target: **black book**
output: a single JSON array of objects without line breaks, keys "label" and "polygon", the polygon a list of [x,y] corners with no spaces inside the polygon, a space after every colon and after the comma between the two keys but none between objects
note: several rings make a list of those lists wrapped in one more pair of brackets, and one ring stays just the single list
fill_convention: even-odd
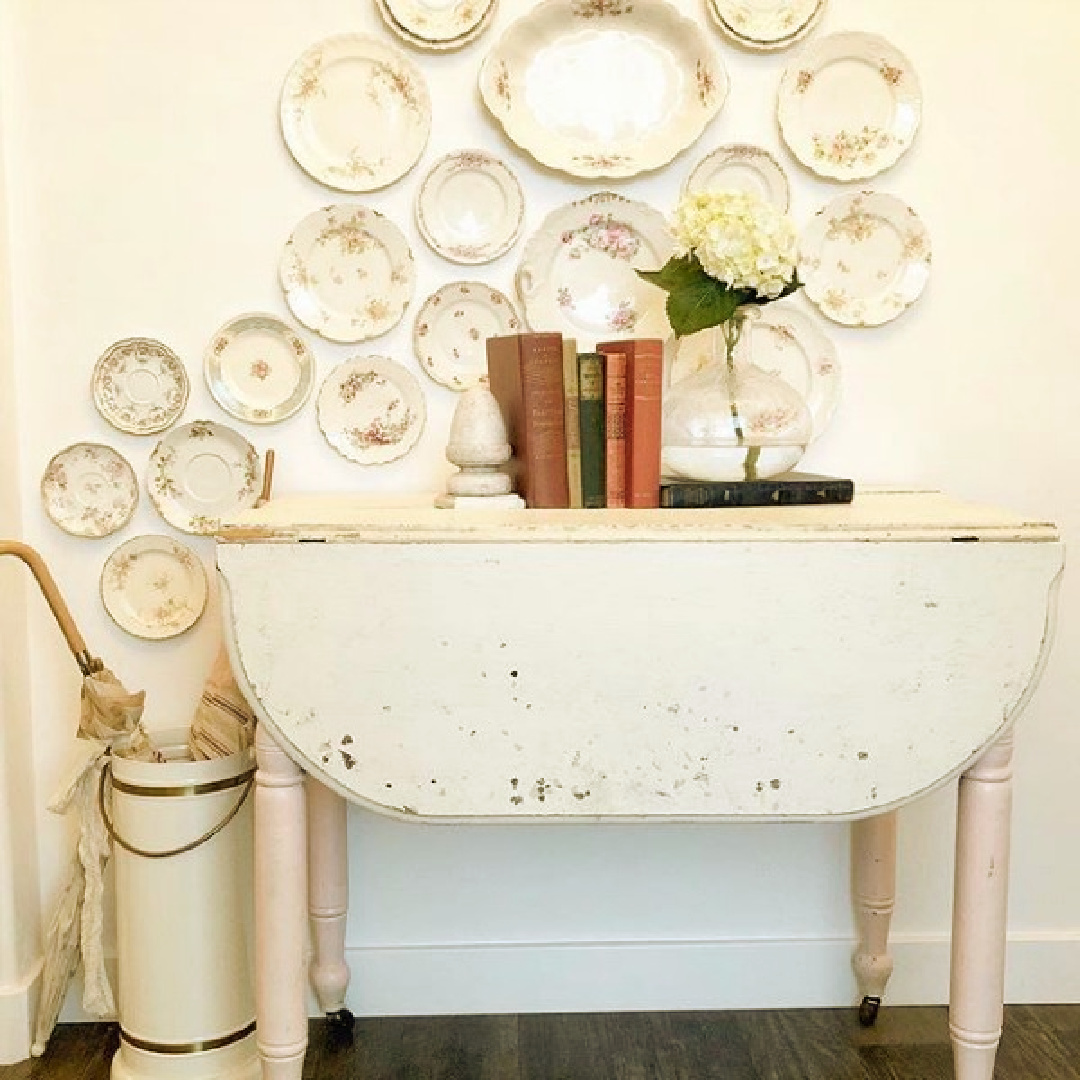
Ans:
[{"label": "black book", "polygon": [[742,481],[665,481],[661,483],[660,504],[661,508],[703,508],[746,507],[780,505],[811,505],[851,503],[854,494],[853,481],[846,479],[802,473],[792,472],[767,479]]}]

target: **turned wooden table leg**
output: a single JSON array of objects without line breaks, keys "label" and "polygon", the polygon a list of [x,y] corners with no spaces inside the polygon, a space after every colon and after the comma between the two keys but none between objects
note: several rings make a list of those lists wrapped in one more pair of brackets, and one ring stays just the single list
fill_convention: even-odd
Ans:
[{"label": "turned wooden table leg", "polygon": [[351,1022],[351,1015],[345,1007],[345,997],[350,975],[345,958],[345,942],[348,896],[347,804],[345,799],[310,776],[307,782],[308,810],[309,907],[312,923],[313,949],[310,978],[321,1009],[333,1019],[345,1023]]},{"label": "turned wooden table leg", "polygon": [[306,977],[305,973],[307,866],[303,773],[281,749],[263,723],[256,731],[255,850],[255,981],[257,1040],[264,1080],[300,1080],[307,1044]]},{"label": "turned wooden table leg", "polygon": [[895,903],[896,877],[896,812],[891,812],[855,822],[852,826],[852,887],[857,939],[853,962],[860,1000],[859,1020],[865,1026],[873,1025],[894,966],[888,942],[890,925]]},{"label": "turned wooden table leg", "polygon": [[1011,810],[1013,737],[1010,731],[991,746],[960,779],[957,830],[957,844],[952,943],[952,965],[950,999],[950,1031],[953,1045],[956,1080],[991,1080],[1002,1027]]}]

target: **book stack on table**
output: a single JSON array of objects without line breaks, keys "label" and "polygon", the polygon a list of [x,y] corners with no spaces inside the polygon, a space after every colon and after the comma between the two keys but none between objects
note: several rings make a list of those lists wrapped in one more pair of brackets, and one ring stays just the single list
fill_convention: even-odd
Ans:
[{"label": "book stack on table", "polygon": [[650,508],[660,506],[660,447],[663,346],[661,339],[635,339],[599,344],[595,352],[578,353],[575,340],[555,332],[541,332],[491,338],[487,341],[489,384],[503,414],[514,453],[518,491],[530,508]]},{"label": "book stack on table", "polygon": [[851,480],[794,473],[770,479],[747,481],[661,481],[661,441],[663,346],[661,339],[634,339],[598,344],[595,351],[578,353],[575,340],[554,332],[535,332],[487,339],[489,386],[501,409],[513,451],[517,490],[529,508],[697,508],[838,503],[851,502],[853,487]]}]

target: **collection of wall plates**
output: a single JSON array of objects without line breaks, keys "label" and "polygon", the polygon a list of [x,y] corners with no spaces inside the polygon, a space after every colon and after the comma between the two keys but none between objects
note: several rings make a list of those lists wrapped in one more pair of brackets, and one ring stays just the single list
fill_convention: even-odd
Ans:
[{"label": "collection of wall plates", "polygon": [[[729,98],[729,76],[708,27],[662,0],[541,0],[508,25],[477,67],[480,98],[509,141],[543,166],[576,178],[617,181],[662,168],[695,143]],[[415,299],[415,259],[401,227],[374,208],[346,198],[386,188],[410,172],[424,156],[432,125],[432,102],[422,66],[383,36],[347,32],[310,45],[285,73],[279,103],[282,137],[296,163],[316,181],[344,196],[299,220],[284,245],[278,272],[285,302],[299,324],[330,342],[354,344],[379,338],[398,324]],[[587,349],[600,339],[670,335],[663,294],[634,272],[661,266],[677,249],[664,214],[642,202],[605,190],[552,209],[524,245],[514,278],[517,297],[473,280],[448,281],[418,304],[411,337],[419,368],[434,382],[459,392],[475,385],[486,370],[486,338],[529,329],[558,330]],[[109,346],[93,368],[92,397],[102,417],[125,435],[157,435],[146,478],[151,502],[166,522],[183,533],[212,534],[222,518],[254,504],[261,486],[260,458],[246,437],[227,425],[201,420],[177,426],[191,389],[184,365],[166,345],[148,338],[128,338]],[[781,139],[796,161],[818,176],[841,183],[860,183],[894,166],[915,142],[923,98],[914,66],[891,42],[872,34],[846,31],[804,43],[778,83],[777,112]],[[931,254],[927,229],[902,199],[879,192],[845,191],[818,212],[800,235],[800,274],[807,296],[827,318],[845,326],[877,326],[898,316],[919,298],[929,277]],[[417,231],[434,253],[450,263],[474,267],[503,257],[520,241],[527,195],[513,168],[488,148],[462,148],[438,158],[422,173],[413,202]],[[274,314],[255,312],[234,317],[212,336],[202,360],[207,387],[222,411],[245,424],[273,424],[297,414],[315,390],[316,361],[302,333]],[[349,461],[369,465],[393,461],[415,447],[426,423],[425,391],[405,366],[386,355],[361,355],[342,362],[326,376],[317,396],[317,425],[330,446]],[[107,558],[101,581],[102,602],[118,626],[154,640],[182,633],[196,622],[206,602],[207,576],[195,552],[167,535],[128,539]],[[117,449],[84,441],[60,450],[47,465],[40,486],[46,514],[75,537],[107,537],[130,523],[140,499],[135,471]],[[808,371],[827,400],[823,423],[839,396],[836,348],[812,316],[787,301],[766,306],[753,326],[755,361],[804,391]],[[496,16],[497,0],[373,0],[385,26],[400,43],[426,54],[465,48],[484,34]],[[706,0],[714,27],[745,51],[774,52],[802,43],[818,25],[828,0]],[[774,152],[734,141],[709,150],[686,175],[683,192],[752,191],[787,212],[791,196],[789,176]],[[704,359],[689,347],[676,355],[673,380],[691,373]]]}]

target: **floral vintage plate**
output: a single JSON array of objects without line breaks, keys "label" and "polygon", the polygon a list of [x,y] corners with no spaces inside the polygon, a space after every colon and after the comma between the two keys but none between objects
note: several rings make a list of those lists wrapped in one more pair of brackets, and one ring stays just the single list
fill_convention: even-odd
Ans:
[{"label": "floral vintage plate", "polygon": [[309,215],[299,223],[285,247],[280,267],[280,278],[289,307],[300,322],[330,340],[340,342],[355,342],[376,337],[396,326],[411,299],[415,274],[413,257],[407,241],[396,225],[377,211],[359,206],[328,206]]},{"label": "floral vintage plate", "polygon": [[479,82],[483,101],[513,141],[541,163],[578,177],[626,178],[663,166],[696,141],[722,106],[728,91],[728,76],[703,29],[663,0],[544,0],[512,23],[482,64]]},{"label": "floral vintage plate", "polygon": [[496,6],[494,0],[377,0],[377,6],[388,27],[409,43],[418,47],[439,51],[461,47],[471,41],[490,24]]},{"label": "floral vintage plate", "polygon": [[865,192],[840,195],[816,215],[801,235],[799,272],[807,295],[830,319],[847,326],[877,326],[894,319],[919,298],[928,280],[931,266],[931,243],[927,230],[913,209],[896,197],[882,193]]},{"label": "floral vintage plate", "polygon": [[684,193],[697,194],[719,191],[735,191],[752,193],[773,204],[786,214],[790,201],[790,189],[786,172],[773,155],[763,148],[748,144],[727,144],[716,149],[699,162],[684,182]]},{"label": "floral vintage plate", "polygon": [[73,535],[85,537],[102,537],[118,531],[130,521],[138,504],[138,482],[132,467],[124,457],[111,447],[101,444],[81,442],[72,445],[57,453],[50,461],[41,479],[41,493],[44,509],[51,520],[63,530]]},{"label": "floral vintage plate", "polygon": [[230,321],[213,336],[204,358],[204,372],[211,394],[224,411],[238,419],[254,423],[272,423],[286,419],[300,409],[310,394],[314,379],[314,359],[306,344],[291,327],[271,314],[246,314]]},{"label": "floral vintage plate", "polygon": [[[788,299],[758,306],[757,317],[746,323],[751,336],[749,358],[753,364],[768,374],[778,375],[803,396],[814,420],[814,438],[820,436],[834,414],[840,395],[840,368],[835,347],[816,318],[804,310],[796,299]],[[716,348],[722,358],[724,346],[720,331],[706,331],[680,339],[672,364],[670,382],[674,384],[702,369],[712,358],[711,351]]]},{"label": "floral vintage plate", "polygon": [[892,166],[912,144],[920,123],[922,98],[919,80],[909,60],[886,39],[872,34],[850,32],[831,35],[810,45],[783,74],[779,92],[778,121],[785,141],[798,160],[817,174],[840,181],[853,181],[873,176]]},{"label": "floral vintage plate", "polygon": [[150,458],[147,483],[152,502],[165,520],[180,531],[208,535],[219,529],[222,519],[240,510],[253,507],[260,492],[261,470],[259,458],[253,446],[232,428],[210,421],[195,421],[172,430],[156,446]]},{"label": "floral vintage plate", "polygon": [[526,244],[516,280],[528,324],[532,330],[556,330],[576,339],[583,349],[592,348],[597,341],[630,337],[669,337],[671,332],[666,315],[666,292],[637,276],[636,269],[660,269],[677,248],[664,216],[647,204],[610,193],[599,193],[554,210]]},{"label": "floral vintage plate", "polygon": [[481,377],[487,373],[486,339],[490,337],[510,335],[521,331],[521,324],[513,305],[503,293],[485,284],[474,282],[454,282],[441,288],[427,299],[418,313],[414,328],[414,348],[422,368],[433,380],[453,390],[463,391],[478,385]]},{"label": "floral vintage plate", "polygon": [[107,612],[122,629],[139,638],[161,640],[182,634],[197,622],[205,608],[208,592],[207,576],[199,558],[190,548],[169,536],[159,535],[144,535],[133,538],[120,546],[106,560],[100,580],[101,596]]},{"label": "floral vintage plate", "polygon": [[410,170],[422,154],[430,131],[431,109],[427,86],[423,74],[405,54],[370,35],[346,34],[321,41],[302,54],[285,78],[280,105],[281,126],[286,143],[298,164],[316,180],[342,191],[365,192],[388,186]]},{"label": "floral vintage plate", "polygon": [[157,433],[171,426],[181,415],[188,401],[189,381],[185,368],[175,353],[161,342],[146,338],[131,338],[119,341],[110,346],[97,362],[92,375],[92,389],[94,402],[100,414],[117,429],[126,433],[140,435]]},{"label": "floral vintage plate", "polygon": [[404,456],[418,441],[426,419],[426,405],[419,383],[404,367],[389,359],[378,356],[366,356],[343,362],[324,381],[318,397],[319,426],[330,445],[348,460],[362,464],[382,464]]},{"label": "floral vintage plate", "polygon": [[518,179],[508,166],[497,157],[483,150],[461,150],[449,154],[437,161],[422,181],[416,203],[416,215],[419,231],[431,248],[450,261],[466,264],[486,263],[499,257],[511,248],[519,236],[524,221],[524,196]]},{"label": "floral vintage plate", "polygon": [[730,37],[745,48],[757,51],[773,51],[783,49],[801,40],[811,31],[821,17],[826,0],[710,0],[709,7],[718,25]]}]

